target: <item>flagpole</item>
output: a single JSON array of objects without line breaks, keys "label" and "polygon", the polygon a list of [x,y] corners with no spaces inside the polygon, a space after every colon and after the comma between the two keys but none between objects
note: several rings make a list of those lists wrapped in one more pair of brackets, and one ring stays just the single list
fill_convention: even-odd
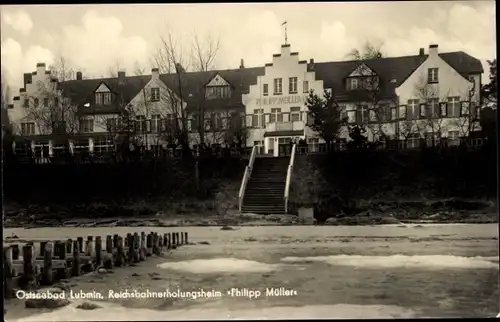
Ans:
[{"label": "flagpole", "polygon": [[285,45],[287,45],[287,21],[285,21],[282,23],[282,27],[284,24],[284,31],[285,41]]}]

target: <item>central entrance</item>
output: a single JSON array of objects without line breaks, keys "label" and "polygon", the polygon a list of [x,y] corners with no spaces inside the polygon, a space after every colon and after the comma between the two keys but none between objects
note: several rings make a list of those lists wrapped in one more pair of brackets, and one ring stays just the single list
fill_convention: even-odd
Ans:
[{"label": "central entrance", "polygon": [[294,143],[299,143],[300,139],[304,139],[304,130],[300,130],[298,131],[279,131],[267,132],[264,134],[265,140],[265,153],[272,156],[276,157],[290,155],[293,142]]},{"label": "central entrance", "polygon": [[267,153],[273,155],[274,157],[287,156],[291,155],[291,151],[293,143],[298,143],[301,137],[268,137],[267,140]]}]

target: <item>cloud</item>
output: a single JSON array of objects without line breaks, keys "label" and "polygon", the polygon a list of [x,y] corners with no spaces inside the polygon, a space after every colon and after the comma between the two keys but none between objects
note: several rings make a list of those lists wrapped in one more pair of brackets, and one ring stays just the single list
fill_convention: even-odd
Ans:
[{"label": "cloud", "polygon": [[123,33],[123,26],[121,21],[115,17],[109,16],[102,16],[94,11],[88,11],[82,18],[80,25],[70,25],[63,28],[63,32],[61,46],[61,54],[73,64],[77,68],[84,69],[91,76],[107,76],[109,69],[114,67],[119,63],[130,75],[134,70],[134,66],[138,63],[141,65],[148,65],[150,52],[147,43],[143,38],[136,36],[125,36]]},{"label": "cloud", "polygon": [[35,70],[37,62],[44,62],[49,65],[54,62],[54,56],[49,49],[38,46],[30,46],[25,52],[19,43],[15,40],[11,38],[7,38],[1,45],[1,57],[2,71],[6,74],[5,79],[9,85],[15,90],[23,86],[23,73]]},{"label": "cloud", "polygon": [[15,30],[26,36],[30,33],[33,27],[33,23],[29,14],[23,11],[17,11],[19,12],[7,13],[3,13],[3,22],[11,27]]}]

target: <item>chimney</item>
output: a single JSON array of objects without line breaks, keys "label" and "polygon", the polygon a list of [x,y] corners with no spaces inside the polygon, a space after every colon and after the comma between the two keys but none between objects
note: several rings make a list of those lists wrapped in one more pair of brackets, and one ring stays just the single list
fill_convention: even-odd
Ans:
[{"label": "chimney", "polygon": [[438,53],[438,46],[437,44],[433,44],[429,46],[429,56],[437,55]]},{"label": "chimney", "polygon": [[152,68],[151,73],[152,71],[152,79],[158,79],[159,77],[159,69],[157,68]]},{"label": "chimney", "polygon": [[419,51],[419,56],[424,56],[425,54],[424,48],[420,48]]},{"label": "chimney", "polygon": [[241,70],[243,68],[245,68],[244,65],[244,61],[242,58],[240,62],[240,66]]},{"label": "chimney", "polygon": [[24,88],[26,88],[26,84],[31,84],[32,82],[32,74],[30,73],[24,73]]},{"label": "chimney", "polygon": [[37,69],[36,74],[39,75],[45,75],[45,71],[46,67],[45,63],[37,63]]},{"label": "chimney", "polygon": [[309,70],[314,71],[315,69],[314,59],[312,57],[309,62]]},{"label": "chimney", "polygon": [[78,71],[76,74],[76,80],[82,80],[82,72]]},{"label": "chimney", "polygon": [[119,84],[123,84],[125,81],[126,75],[125,71],[118,71],[118,82]]}]

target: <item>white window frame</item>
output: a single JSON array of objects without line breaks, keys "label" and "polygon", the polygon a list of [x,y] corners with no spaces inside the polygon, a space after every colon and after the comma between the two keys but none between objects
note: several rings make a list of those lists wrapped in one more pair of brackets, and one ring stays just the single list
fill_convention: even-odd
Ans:
[{"label": "white window frame", "polygon": [[271,108],[270,121],[270,123],[283,123],[283,115],[281,109],[282,108]]},{"label": "white window frame", "polygon": [[[254,109],[254,113],[252,116],[252,127],[259,128],[263,128],[264,126],[264,124],[263,119],[265,118],[264,109]],[[255,121],[255,116],[257,120],[257,124],[255,124],[254,119]]]},{"label": "white window frame", "polygon": [[274,95],[279,95],[283,94],[282,83],[282,78],[275,78],[274,81]]},{"label": "white window frame", "polygon": [[151,100],[152,102],[156,102],[160,101],[160,88],[158,87],[153,87],[149,90],[151,90],[150,95],[151,93]]},{"label": "white window frame", "polygon": [[[452,117],[455,118],[460,117],[461,105],[460,98],[458,97],[449,97],[448,100],[448,104],[452,105],[450,109],[446,108],[448,109],[447,114],[448,117]],[[455,111],[457,111],[456,107],[457,107],[458,104],[459,110],[458,108],[459,114],[457,115],[455,115]]]},{"label": "white window frame", "polygon": [[407,106],[410,107],[412,115],[411,118],[411,120],[419,119],[418,118],[420,115],[420,103],[418,99],[411,99],[407,101]]},{"label": "white window frame", "polygon": [[[290,122],[293,122],[302,121],[302,114],[300,108],[300,106],[296,106],[294,107],[290,107]],[[297,117],[297,119],[295,120],[293,120],[293,117]],[[296,110],[297,109],[299,110]]]},{"label": "white window frame", "polygon": [[298,82],[298,78],[296,77],[289,77],[289,94],[297,94],[298,90],[297,86]]},{"label": "white window frame", "polygon": [[439,68],[428,68],[428,83],[438,83],[439,81]]},{"label": "white window frame", "polygon": [[350,88],[351,90],[355,90],[359,89],[359,80],[356,78],[352,78],[348,81],[350,81]]}]

